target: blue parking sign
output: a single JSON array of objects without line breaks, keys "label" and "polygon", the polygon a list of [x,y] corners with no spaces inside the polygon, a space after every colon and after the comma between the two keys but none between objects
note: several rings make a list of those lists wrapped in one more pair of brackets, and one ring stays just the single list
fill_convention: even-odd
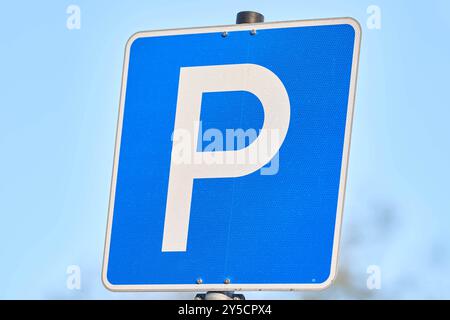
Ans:
[{"label": "blue parking sign", "polygon": [[335,277],[347,170],[361,30],[358,23],[350,17],[309,21],[297,21],[141,32],[132,36],[126,46],[110,199],[102,280],[110,290],[183,291],[234,290],[293,290],[326,288]]}]

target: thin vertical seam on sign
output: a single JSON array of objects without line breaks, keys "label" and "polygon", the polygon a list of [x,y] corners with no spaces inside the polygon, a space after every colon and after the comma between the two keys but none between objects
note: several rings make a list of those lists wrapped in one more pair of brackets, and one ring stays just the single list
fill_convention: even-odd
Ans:
[{"label": "thin vertical seam on sign", "polygon": [[[224,267],[225,265],[224,276],[227,277],[231,277],[231,275],[228,275],[229,269],[228,263],[229,257],[230,242],[231,226],[233,214],[234,203],[235,197],[236,183],[241,180],[237,179],[233,179],[232,187],[231,200],[231,206],[230,213],[228,221],[228,227],[226,245],[225,262]],[[243,104],[243,100],[241,96],[240,101],[240,105],[241,109],[239,123],[240,128],[242,128],[243,116],[243,112],[245,107]],[[250,57],[250,52],[251,46],[250,41],[246,40],[247,42],[247,50],[245,58],[245,62],[246,64]],[[249,81],[247,77],[246,82]],[[245,134],[243,138],[245,139]],[[234,146],[234,140],[233,144]],[[245,140],[244,144],[245,146]],[[244,32],[246,31],[241,31]],[[233,138],[234,139],[234,135]]]}]

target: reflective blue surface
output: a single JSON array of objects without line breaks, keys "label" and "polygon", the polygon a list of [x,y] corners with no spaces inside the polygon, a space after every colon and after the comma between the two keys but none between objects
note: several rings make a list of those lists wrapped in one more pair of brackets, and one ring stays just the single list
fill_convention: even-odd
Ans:
[{"label": "reflective blue surface", "polygon": [[[233,283],[323,283],[329,276],[330,272],[340,175],[355,33],[352,26],[344,24],[335,26],[300,27],[283,29],[260,30],[253,36],[247,31],[230,32],[225,38],[218,33],[139,38],[131,46],[110,253],[109,259],[108,280],[113,284],[193,284],[197,278],[202,278],[203,283],[222,283],[226,277]],[[268,68],[278,76],[286,88],[291,104],[291,117],[289,130],[279,153],[279,171],[273,175],[262,175],[257,171],[247,176],[236,178],[195,179],[194,183],[187,252],[161,252],[162,239],[172,143],[170,139],[174,125],[180,67],[240,63],[254,63]],[[241,92],[204,94],[201,117],[204,131],[210,128],[261,128],[264,113],[257,97]]]}]

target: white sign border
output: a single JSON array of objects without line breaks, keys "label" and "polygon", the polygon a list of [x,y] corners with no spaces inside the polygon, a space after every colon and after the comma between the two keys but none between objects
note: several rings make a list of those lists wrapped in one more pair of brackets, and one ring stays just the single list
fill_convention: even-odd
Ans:
[{"label": "white sign border", "polygon": [[[328,19],[304,20],[251,24],[228,25],[194,28],[174,29],[137,32],[130,37],[126,44],[123,67],[122,82],[119,107],[112,176],[110,190],[110,194],[106,235],[102,271],[102,281],[105,287],[112,291],[151,291],[156,292],[179,291],[281,291],[308,290],[322,290],[331,285],[336,277],[341,227],[343,212],[351,136],[359,59],[361,36],[361,27],[357,20],[350,18],[332,18]],[[340,181],[333,247],[331,268],[329,278],[322,283],[300,284],[241,284],[237,283],[223,284],[162,284],[140,285],[115,285],[110,283],[107,278],[111,234],[117,177],[117,173],[120,150],[126,88],[127,83],[129,58],[131,46],[136,39],[147,37],[210,33],[219,32],[245,31],[281,28],[335,25],[347,24],[353,27],[355,34],[354,48],[350,84],[343,153],[341,168]]]}]

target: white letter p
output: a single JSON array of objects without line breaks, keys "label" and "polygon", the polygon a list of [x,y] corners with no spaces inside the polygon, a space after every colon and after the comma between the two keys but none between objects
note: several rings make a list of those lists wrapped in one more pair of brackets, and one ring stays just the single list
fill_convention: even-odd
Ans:
[{"label": "white letter p", "polygon": [[[234,64],[226,65],[191,67],[184,67],[180,69],[180,74],[174,133],[181,132],[188,133],[192,140],[188,153],[192,154],[194,159],[213,152],[215,157],[223,157],[223,159],[241,159],[247,155],[258,154],[258,149],[268,149],[261,145],[269,142],[270,146],[269,150],[262,156],[260,151],[258,162],[240,163],[226,161],[212,164],[188,162],[180,163],[174,160],[177,156],[174,149],[176,141],[173,140],[170,170],[163,237],[162,252],[186,251],[193,184],[195,178],[221,178],[245,176],[258,170],[267,163],[275,156],[282,144],[289,128],[290,116],[290,106],[288,94],[281,80],[271,71],[261,66],[253,64]],[[255,95],[260,101],[264,110],[264,123],[259,135],[252,143],[243,149],[229,151],[197,152],[197,145],[202,97],[203,92],[228,92],[230,91],[246,91]],[[278,140],[269,137],[271,131],[278,131]]]}]

